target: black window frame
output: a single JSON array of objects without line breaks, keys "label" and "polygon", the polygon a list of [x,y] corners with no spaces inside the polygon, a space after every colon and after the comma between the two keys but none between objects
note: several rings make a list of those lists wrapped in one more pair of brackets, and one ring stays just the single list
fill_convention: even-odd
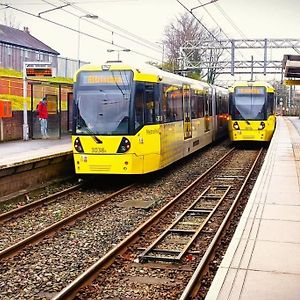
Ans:
[{"label": "black window frame", "polygon": [[[136,81],[134,85],[134,89],[132,105],[133,127],[135,132],[139,131],[144,125],[151,125],[160,123],[160,84],[158,83],[150,82]],[[141,101],[139,105],[137,105],[138,95],[140,96]],[[137,108],[140,106],[141,107],[139,115],[137,115]],[[151,110],[151,114],[146,113]],[[141,119],[137,119],[138,116]]]}]

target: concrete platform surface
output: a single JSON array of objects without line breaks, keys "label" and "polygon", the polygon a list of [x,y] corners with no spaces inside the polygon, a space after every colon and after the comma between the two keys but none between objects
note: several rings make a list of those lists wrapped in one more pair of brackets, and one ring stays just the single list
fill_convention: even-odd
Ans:
[{"label": "concrete platform surface", "polygon": [[66,135],[59,139],[51,139],[43,140],[41,139],[25,141],[18,141],[6,142],[0,143],[0,169],[23,163],[24,162],[29,162],[33,160],[55,155],[60,154],[64,154],[71,153],[72,150],[71,137],[70,135]]},{"label": "concrete platform surface", "polygon": [[205,300],[222,300],[229,299],[254,300],[278,299],[293,300],[300,299],[300,121],[298,117],[277,117],[277,127],[260,173],[235,233],[218,271],[207,295]]}]

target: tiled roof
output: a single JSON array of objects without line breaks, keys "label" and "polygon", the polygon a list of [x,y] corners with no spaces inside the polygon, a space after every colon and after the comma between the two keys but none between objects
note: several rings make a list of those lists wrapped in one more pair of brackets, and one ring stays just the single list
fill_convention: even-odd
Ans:
[{"label": "tiled roof", "polygon": [[59,55],[59,53],[39,40],[32,36],[28,31],[24,31],[20,30],[0,24],[0,42],[4,43],[18,46],[49,53],[57,55]]}]

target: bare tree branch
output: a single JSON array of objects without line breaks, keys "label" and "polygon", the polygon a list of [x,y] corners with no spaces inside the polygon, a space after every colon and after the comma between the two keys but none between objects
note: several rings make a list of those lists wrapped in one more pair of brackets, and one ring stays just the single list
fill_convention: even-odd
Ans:
[{"label": "bare tree branch", "polygon": [[[179,68],[178,62],[180,57],[180,48],[190,42],[195,45],[195,41],[201,44],[201,41],[207,40],[211,37],[206,29],[204,29],[200,22],[187,12],[178,17],[170,24],[165,28],[164,37],[165,35],[164,42],[166,50],[166,56],[169,63],[174,66],[175,70]],[[200,63],[200,67],[197,71],[202,78],[207,76],[207,81],[213,83],[218,75],[215,68],[222,54],[222,50],[215,49],[211,50],[205,49],[191,49],[189,53],[189,58],[196,62]],[[202,70],[200,61],[210,61],[210,68],[207,70]],[[222,34],[218,29],[210,30],[210,31],[217,39]]]}]

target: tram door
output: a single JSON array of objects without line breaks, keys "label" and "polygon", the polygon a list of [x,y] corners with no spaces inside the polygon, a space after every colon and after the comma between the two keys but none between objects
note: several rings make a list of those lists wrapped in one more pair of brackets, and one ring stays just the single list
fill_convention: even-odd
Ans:
[{"label": "tram door", "polygon": [[184,128],[184,139],[187,139],[192,137],[192,133],[191,114],[190,95],[190,86],[186,85],[184,85],[183,88],[183,114],[184,120],[183,118],[184,124],[183,122]]},{"label": "tram door", "polygon": [[209,118],[210,112],[210,104],[211,100],[210,100],[212,96],[211,91],[207,91],[206,95],[205,93],[204,110],[204,131],[207,132],[210,130],[210,116]]}]

